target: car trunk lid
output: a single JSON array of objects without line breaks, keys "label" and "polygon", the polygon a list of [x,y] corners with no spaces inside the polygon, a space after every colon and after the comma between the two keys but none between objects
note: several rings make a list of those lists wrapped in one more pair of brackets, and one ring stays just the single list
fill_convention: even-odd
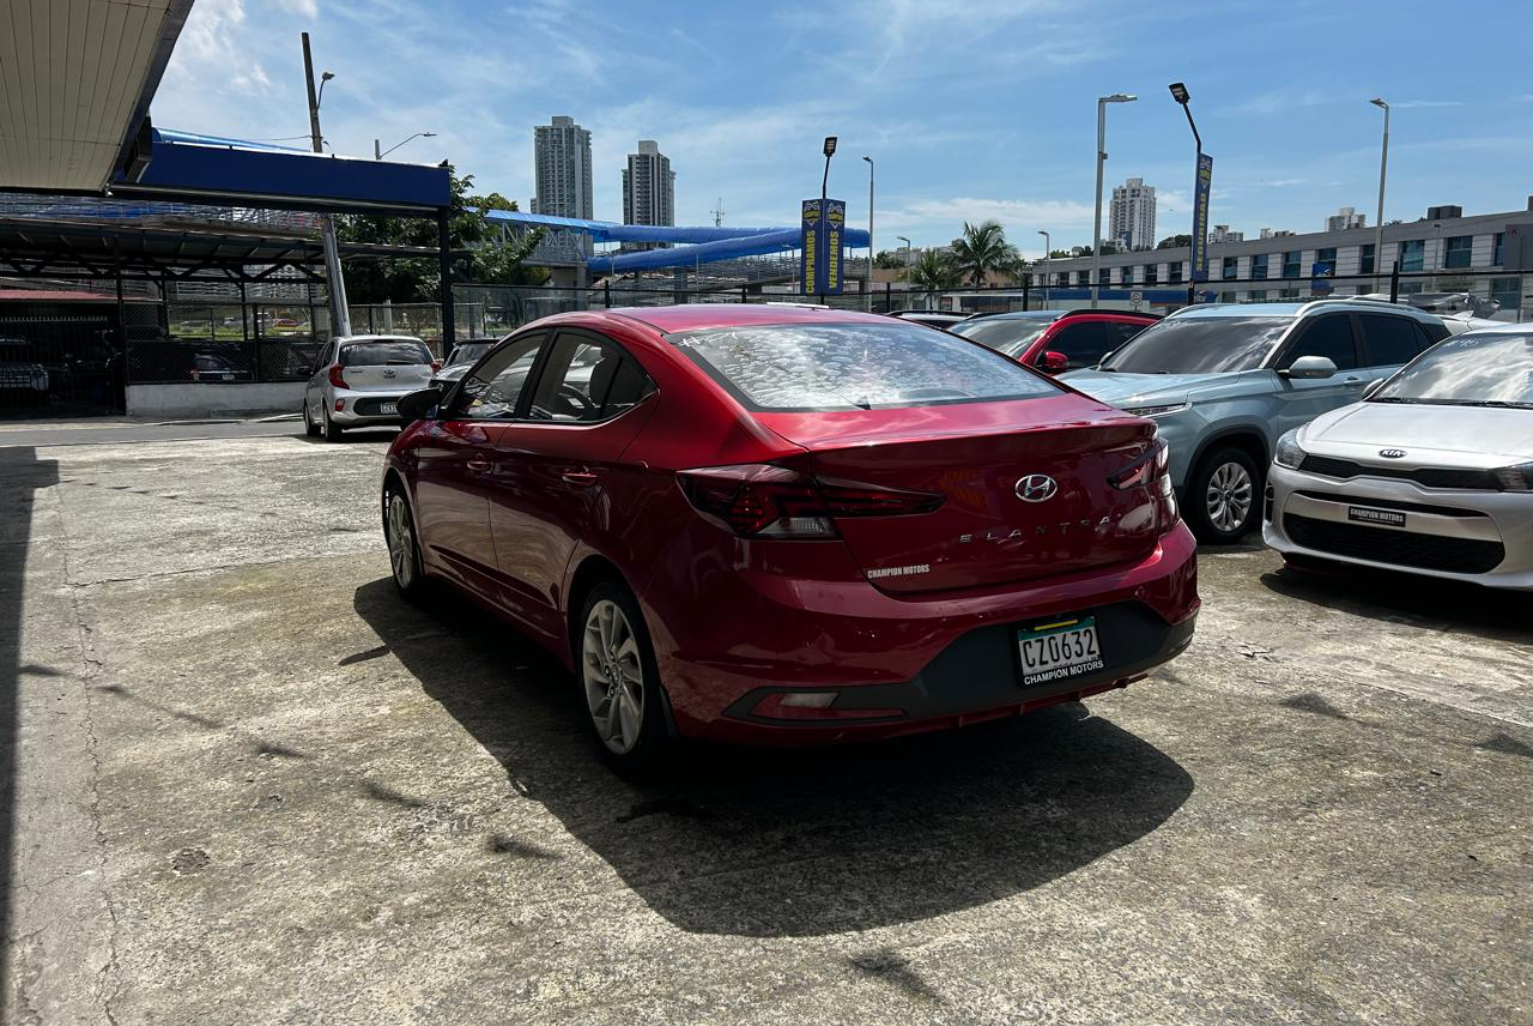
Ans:
[{"label": "car trunk lid", "polygon": [[342,348],[340,374],[347,388],[357,391],[407,392],[427,388],[433,375],[432,356],[425,344],[417,340],[398,339],[353,343]]}]

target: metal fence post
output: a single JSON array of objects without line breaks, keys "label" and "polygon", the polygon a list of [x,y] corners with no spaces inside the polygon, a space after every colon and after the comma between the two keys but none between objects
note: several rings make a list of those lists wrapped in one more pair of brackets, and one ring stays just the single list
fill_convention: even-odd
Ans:
[{"label": "metal fence post", "polygon": [[611,309],[611,291],[610,280],[604,280],[603,284],[604,296],[604,304],[606,309]]},{"label": "metal fence post", "polygon": [[884,312],[888,314],[893,312],[892,287],[892,281],[885,281],[885,293]]},{"label": "metal fence post", "polygon": [[1026,311],[1030,310],[1031,274],[1025,274],[1022,276],[1023,302],[1023,310]]},{"label": "metal fence post", "polygon": [[1399,295],[1400,273],[1400,260],[1395,260],[1392,266],[1390,282],[1390,303],[1398,302]]},{"label": "metal fence post", "polygon": [[742,284],[741,289],[741,304],[748,304],[749,300],[748,291],[748,286]]}]

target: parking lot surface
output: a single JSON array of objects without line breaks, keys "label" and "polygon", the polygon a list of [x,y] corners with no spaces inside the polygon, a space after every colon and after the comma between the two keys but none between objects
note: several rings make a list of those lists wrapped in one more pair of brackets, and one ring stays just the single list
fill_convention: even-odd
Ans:
[{"label": "parking lot surface", "polygon": [[513,631],[447,594],[421,609],[396,598],[379,532],[376,489],[386,433],[326,446],[296,436],[0,447],[0,700],[9,809],[5,1021],[21,1023],[1051,1023],[1533,1023],[1533,602],[1401,580],[1296,577],[1256,545],[1201,556],[1204,608],[1193,648],[1148,681],[1091,700],[952,734],[806,754],[693,749],[653,781],[619,780],[599,761],[568,677]]}]

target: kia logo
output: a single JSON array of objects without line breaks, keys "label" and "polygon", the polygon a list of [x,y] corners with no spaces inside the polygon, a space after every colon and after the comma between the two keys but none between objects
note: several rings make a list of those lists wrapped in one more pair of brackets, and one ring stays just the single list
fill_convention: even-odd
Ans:
[{"label": "kia logo", "polygon": [[1392,449],[1384,449],[1379,451],[1379,456],[1389,459],[1400,459],[1407,455],[1406,450],[1390,448]]},{"label": "kia logo", "polygon": [[1015,495],[1024,502],[1035,503],[1046,501],[1056,494],[1058,487],[1056,481],[1047,475],[1039,474],[1034,474],[1021,478],[1015,485]]}]

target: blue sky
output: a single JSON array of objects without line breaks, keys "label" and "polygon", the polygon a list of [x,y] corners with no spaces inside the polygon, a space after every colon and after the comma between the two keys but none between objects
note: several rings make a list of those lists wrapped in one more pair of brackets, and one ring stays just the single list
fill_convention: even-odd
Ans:
[{"label": "blue sky", "polygon": [[877,161],[879,248],[906,234],[919,245],[946,243],[967,220],[995,217],[1029,257],[1042,251],[1037,229],[1050,229],[1056,248],[1090,238],[1096,96],[1122,91],[1141,100],[1109,109],[1107,183],[1139,176],[1159,189],[1158,235],[1187,231],[1194,144],[1166,83],[1186,81],[1207,150],[1216,158],[1211,219],[1254,235],[1262,226],[1315,231],[1342,204],[1375,214],[1381,113],[1366,100],[1381,94],[1394,105],[1386,218],[1416,219],[1432,204],[1458,203],[1469,213],[1523,209],[1533,188],[1533,85],[1519,56],[1533,35],[1530,0],[1340,0],[1201,4],[1080,0],[840,0],[836,4],[572,0],[198,0],[151,111],[157,125],[255,139],[297,136],[307,131],[299,32],[311,31],[317,66],[337,74],[324,93],[324,134],[338,153],[362,156],[423,129],[439,133],[399,150],[395,157],[428,162],[449,158],[478,185],[527,203],[532,186],[532,125],[568,113],[593,132],[596,217],[620,220],[620,168],[638,138],[656,138],[677,172],[677,223],[704,224],[721,196],[727,225],[792,224],[799,199],[818,193],[823,135],[841,137],[829,191],[848,200],[853,224],[866,218],[867,153]]}]

